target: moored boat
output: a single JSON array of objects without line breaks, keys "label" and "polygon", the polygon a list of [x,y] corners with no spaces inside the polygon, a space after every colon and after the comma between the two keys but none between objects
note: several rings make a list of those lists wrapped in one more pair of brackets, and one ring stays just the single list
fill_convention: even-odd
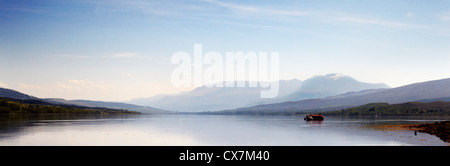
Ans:
[{"label": "moored boat", "polygon": [[304,119],[305,120],[309,121],[310,120],[324,120],[324,116],[321,114],[309,114],[305,116]]}]

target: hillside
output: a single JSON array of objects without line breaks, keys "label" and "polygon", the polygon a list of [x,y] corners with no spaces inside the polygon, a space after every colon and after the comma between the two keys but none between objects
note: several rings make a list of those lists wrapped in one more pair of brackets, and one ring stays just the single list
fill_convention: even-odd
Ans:
[{"label": "hillside", "polygon": [[39,99],[37,98],[23,93],[13,90],[4,88],[0,88],[0,97],[10,98],[15,99],[20,99],[24,100],[35,99]]},{"label": "hillside", "polygon": [[224,113],[233,113],[244,114],[248,113],[252,114],[259,113],[279,113],[306,112],[329,111],[348,108],[362,105],[370,103],[383,103],[395,104],[427,99],[432,99],[445,98],[450,96],[450,78],[437,80],[407,85],[401,87],[389,89],[368,90],[329,97],[318,99],[312,99],[271,104],[261,105],[230,110],[224,110],[219,112]]},{"label": "hillside", "polygon": [[89,101],[91,100],[72,100],[74,101],[69,100],[53,98],[43,99],[35,97],[10,89],[0,88],[0,97],[5,98],[11,100],[18,101],[24,104],[35,104],[52,105],[65,107],[90,108],[95,108],[99,107],[104,108],[111,109],[136,111],[144,113],[153,114],[160,114],[171,113],[168,111],[151,107],[147,106],[142,106],[136,105],[117,102]]},{"label": "hillside", "polygon": [[347,76],[337,73],[332,73],[322,76],[315,76],[311,78],[304,81],[302,85],[297,91],[286,97],[286,101],[296,101],[306,99],[311,99],[320,98],[337,95],[349,92],[355,92],[370,89],[386,89],[390,87],[383,83],[376,83],[374,84],[361,82],[351,77]]},{"label": "hillside", "polygon": [[174,95],[158,95],[154,97],[134,99],[128,103],[137,104],[150,105],[161,109],[185,112],[215,111],[226,109],[232,109],[247,106],[251,106],[270,102],[283,101],[281,98],[300,88],[302,81],[294,79],[295,80],[281,80],[279,83],[279,95],[277,98],[265,99],[260,97],[261,87],[248,87],[249,81],[245,82],[246,87],[206,87],[206,86],[195,88],[194,90]]},{"label": "hillside", "polygon": [[323,112],[322,114],[329,115],[348,115],[352,116],[357,115],[382,116],[450,116],[450,102],[437,101],[433,102],[426,103],[418,102],[410,102],[398,104],[378,103],[372,103],[356,107],[349,108],[336,111],[327,112]]},{"label": "hillside", "polygon": [[[333,73],[327,75],[319,76],[315,76],[304,81],[295,79],[291,80],[279,80],[279,93],[277,97],[266,99],[260,97],[261,87],[200,87],[188,92],[175,95],[159,95],[149,98],[140,98],[130,101],[130,103],[149,105],[159,108],[183,112],[192,112],[215,111],[260,105],[263,104],[270,104],[291,101],[297,101],[303,99],[316,99],[340,94],[365,90],[370,89],[377,89],[390,88],[385,84],[378,84],[364,83],[356,80],[351,77],[340,74]],[[248,86],[248,81],[244,83]]]},{"label": "hillside", "polygon": [[68,100],[52,98],[47,98],[49,99],[43,99],[44,101],[55,104],[66,105],[74,105],[88,107],[101,107],[113,109],[123,109],[127,110],[140,112],[146,114],[165,114],[170,113],[172,112],[168,111],[151,107],[147,106],[142,106],[124,103],[118,102],[106,102],[102,101],[82,100]]},{"label": "hillside", "polygon": [[37,100],[29,100],[11,99],[1,98],[0,96],[0,114],[138,114],[138,112],[116,109],[111,109],[99,107],[82,107],[78,106],[60,105],[54,105]]}]

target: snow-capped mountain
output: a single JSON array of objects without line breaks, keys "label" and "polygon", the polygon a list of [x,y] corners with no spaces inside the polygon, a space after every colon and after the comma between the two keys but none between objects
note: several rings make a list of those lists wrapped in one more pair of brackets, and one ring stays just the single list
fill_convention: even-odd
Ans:
[{"label": "snow-capped mountain", "polygon": [[278,97],[269,99],[260,98],[260,88],[248,87],[200,87],[188,92],[182,94],[172,95],[159,95],[154,97],[134,99],[127,103],[146,105],[173,111],[190,112],[215,111],[220,110],[252,106],[262,104],[269,104],[295,100],[319,98],[329,96],[355,91],[359,91],[368,89],[389,88],[386,84],[373,84],[360,82],[348,76],[334,73],[323,76],[316,76],[304,81],[295,79],[291,80],[280,80],[279,87],[280,88]]},{"label": "snow-capped mountain", "polygon": [[320,98],[324,97],[331,96],[354,91],[360,91],[368,89],[373,89],[390,88],[389,86],[383,83],[367,83],[361,82],[349,76],[346,76],[342,74],[337,73],[334,73],[321,76],[315,76],[309,79],[305,80],[300,88],[295,92],[288,96],[285,100],[288,101],[293,101],[305,99]]}]

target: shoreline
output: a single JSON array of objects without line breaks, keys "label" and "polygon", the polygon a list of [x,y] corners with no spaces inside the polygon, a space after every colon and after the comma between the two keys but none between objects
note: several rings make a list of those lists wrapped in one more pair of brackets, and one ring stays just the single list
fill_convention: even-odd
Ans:
[{"label": "shoreline", "polygon": [[417,133],[426,133],[437,137],[448,145],[450,146],[450,121],[442,121],[438,122],[430,123],[419,124],[417,125],[413,124],[409,124],[403,125],[405,124],[399,125],[371,125],[366,127],[381,131],[402,131],[407,130],[416,132],[413,134],[417,137]]}]

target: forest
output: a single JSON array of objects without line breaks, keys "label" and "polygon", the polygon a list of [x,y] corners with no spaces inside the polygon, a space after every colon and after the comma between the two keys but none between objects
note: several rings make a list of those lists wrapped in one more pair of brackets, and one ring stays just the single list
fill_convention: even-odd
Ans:
[{"label": "forest", "polygon": [[433,102],[426,102],[428,103],[420,102],[410,102],[398,104],[378,103],[372,103],[356,107],[327,112],[323,112],[324,115],[348,115],[352,116],[357,115],[382,116],[450,116],[450,102],[438,101]]},{"label": "forest", "polygon": [[141,114],[138,112],[119,109],[112,109],[100,107],[87,107],[71,105],[56,105],[48,103],[43,101],[37,100],[24,100],[1,98],[0,96],[0,114]]}]

